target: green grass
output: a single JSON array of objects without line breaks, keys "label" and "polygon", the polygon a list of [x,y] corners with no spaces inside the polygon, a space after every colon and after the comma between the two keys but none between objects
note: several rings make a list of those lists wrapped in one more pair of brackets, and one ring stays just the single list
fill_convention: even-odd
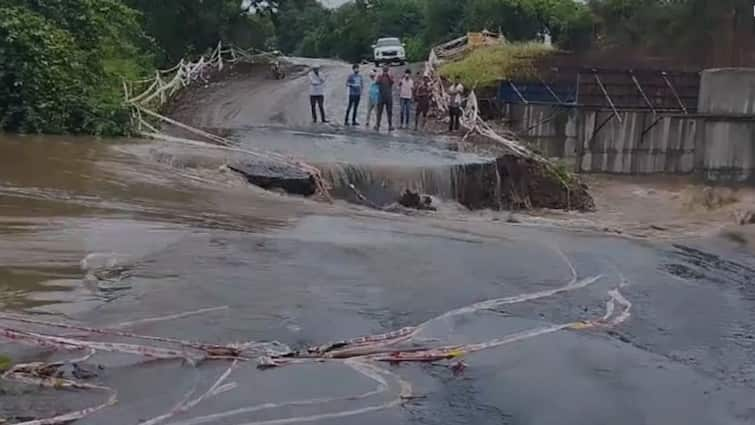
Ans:
[{"label": "green grass", "polygon": [[12,361],[9,357],[2,355],[0,355],[0,373],[5,371],[9,369],[12,365]]},{"label": "green grass", "polygon": [[551,170],[559,180],[567,186],[571,186],[576,183],[576,179],[574,175],[570,170],[571,167],[563,160],[556,160],[551,163]]},{"label": "green grass", "polygon": [[525,43],[509,43],[502,45],[484,47],[475,50],[468,54],[461,60],[443,65],[440,71],[443,76],[450,78],[460,76],[465,86],[482,88],[496,85],[498,81],[503,79],[520,80],[526,80],[538,77],[534,62],[537,58],[545,56],[555,51],[553,47],[548,47],[540,43],[527,42]]}]

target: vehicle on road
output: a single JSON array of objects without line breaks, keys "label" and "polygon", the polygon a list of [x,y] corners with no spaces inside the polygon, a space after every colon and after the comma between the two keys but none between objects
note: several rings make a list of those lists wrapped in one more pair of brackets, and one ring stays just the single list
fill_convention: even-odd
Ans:
[{"label": "vehicle on road", "polygon": [[405,44],[398,38],[392,37],[380,38],[373,46],[373,59],[376,67],[382,64],[391,64],[396,63],[403,66],[406,62]]}]

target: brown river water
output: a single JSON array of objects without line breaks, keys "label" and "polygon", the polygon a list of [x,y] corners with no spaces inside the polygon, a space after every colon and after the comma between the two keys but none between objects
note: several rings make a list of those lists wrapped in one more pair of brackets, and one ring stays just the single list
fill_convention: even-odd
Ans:
[{"label": "brown river water", "polygon": [[[466,367],[461,374],[449,363],[375,366],[370,373],[343,362],[311,363],[271,370],[257,370],[253,361],[237,365],[227,380],[236,386],[164,421],[170,424],[433,424],[752,424],[755,417],[755,263],[751,254],[715,238],[667,242],[639,241],[548,227],[510,224],[461,211],[413,216],[390,214],[340,202],[328,203],[265,192],[216,167],[191,167],[152,160],[153,143],[140,140],[104,141],[86,138],[0,135],[0,304],[3,312],[25,313],[49,320],[104,327],[131,322],[129,329],[142,334],[223,343],[246,341],[271,342],[298,348],[423,324],[417,344],[482,344],[489,348],[463,357]],[[215,361],[194,366],[178,361],[143,362],[139,357],[99,352],[85,364],[98,373],[91,381],[117,390],[118,403],[75,423],[80,424],[135,424],[167,413],[193,388],[202,394],[230,364]],[[0,415],[13,423],[56,415],[104,402],[102,393],[82,390],[48,390],[0,381]],[[0,339],[0,351],[19,361],[76,358],[77,354],[23,346]],[[612,327],[583,330],[558,326],[606,316]],[[145,319],[206,309],[203,313],[150,322]],[[108,265],[106,274],[90,275],[99,261]]]}]

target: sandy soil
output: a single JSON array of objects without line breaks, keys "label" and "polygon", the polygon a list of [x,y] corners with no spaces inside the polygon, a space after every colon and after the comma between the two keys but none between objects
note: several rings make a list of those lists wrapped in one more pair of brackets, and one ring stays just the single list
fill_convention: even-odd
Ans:
[{"label": "sandy soil", "polygon": [[755,210],[755,189],[746,187],[734,188],[709,186],[685,176],[629,176],[585,175],[584,179],[589,186],[597,207],[595,212],[575,214],[557,211],[542,211],[533,213],[533,218],[560,222],[569,226],[575,226],[634,237],[658,239],[679,239],[720,235],[726,236],[733,242],[748,246],[755,251],[755,225],[741,225],[737,223],[737,213]]}]

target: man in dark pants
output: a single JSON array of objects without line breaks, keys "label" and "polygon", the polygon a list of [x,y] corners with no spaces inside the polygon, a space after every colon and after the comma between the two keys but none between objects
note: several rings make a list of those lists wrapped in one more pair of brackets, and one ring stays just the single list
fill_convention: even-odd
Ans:
[{"label": "man in dark pants", "polygon": [[422,126],[424,130],[427,120],[427,116],[430,108],[430,104],[432,96],[432,90],[430,78],[429,76],[425,76],[420,79],[421,82],[416,89],[414,94],[416,107],[415,118],[415,131],[419,128],[420,115],[423,119]]},{"label": "man in dark pants", "polygon": [[450,117],[449,131],[452,132],[460,129],[460,120],[463,113],[462,106],[464,87],[459,76],[456,76],[453,84],[448,88],[449,102],[449,119]]},{"label": "man in dark pants", "polygon": [[313,121],[315,124],[317,121],[316,106],[319,106],[320,115],[323,123],[327,123],[328,122],[325,117],[324,108],[324,98],[325,78],[320,74],[320,65],[315,65],[309,75],[310,83],[310,102]]},{"label": "man in dark pants", "polygon": [[349,114],[352,113],[352,125],[356,126],[359,125],[356,119],[358,108],[360,102],[363,84],[363,80],[361,75],[359,75],[359,65],[355,64],[352,68],[354,72],[348,77],[347,84],[349,96],[348,105],[344,121],[345,126],[349,126]]},{"label": "man in dark pants", "polygon": [[380,93],[380,98],[378,106],[377,119],[377,123],[375,127],[375,131],[379,131],[381,125],[383,112],[387,112],[387,119],[389,127],[389,131],[393,131],[392,120],[393,92],[393,88],[394,82],[393,78],[390,74],[390,66],[384,66],[382,74],[378,77],[377,81]]}]

